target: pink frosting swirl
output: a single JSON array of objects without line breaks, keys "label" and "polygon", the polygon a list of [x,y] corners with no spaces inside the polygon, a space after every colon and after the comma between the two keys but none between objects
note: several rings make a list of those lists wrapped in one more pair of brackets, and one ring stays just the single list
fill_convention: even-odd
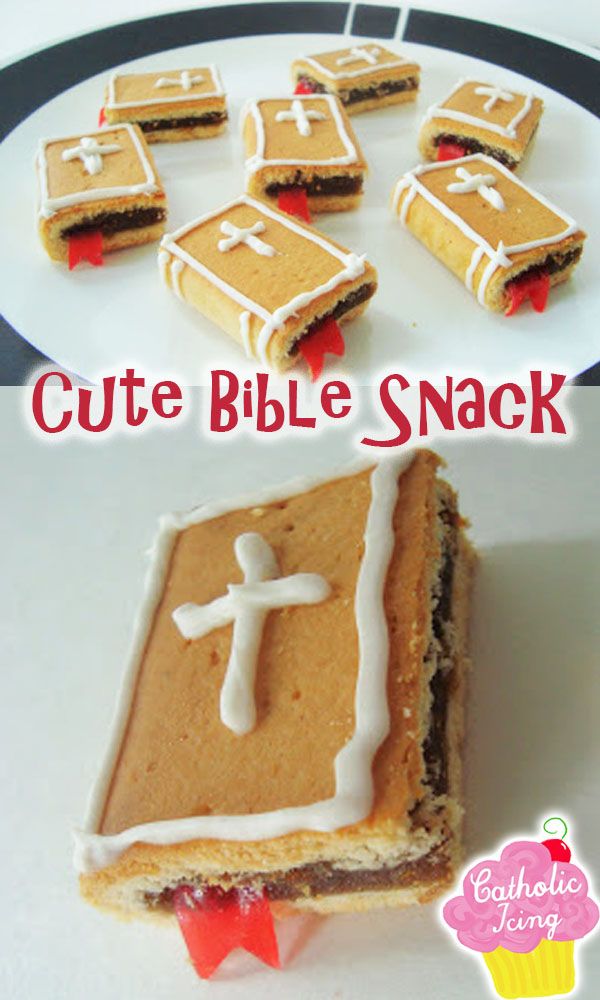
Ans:
[{"label": "pink frosting swirl", "polygon": [[544,939],[566,941],[582,938],[594,928],[600,917],[598,906],[588,895],[587,879],[579,867],[573,864],[553,861],[549,851],[543,844],[532,841],[516,841],[503,849],[499,861],[489,860],[480,861],[468,871],[463,881],[463,894],[452,898],[443,906],[443,916],[447,924],[454,929],[461,944],[478,952],[489,952],[500,946],[517,953],[529,953]]}]

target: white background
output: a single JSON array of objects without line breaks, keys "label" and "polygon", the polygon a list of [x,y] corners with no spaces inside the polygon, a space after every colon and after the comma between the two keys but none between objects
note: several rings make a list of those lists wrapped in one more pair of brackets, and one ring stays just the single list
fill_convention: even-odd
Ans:
[{"label": "white background", "polygon": [[[102,4],[95,0],[18,0],[18,4],[5,2],[0,9],[0,60],[11,60],[26,51],[42,47],[59,40],[114,23],[184,9],[219,5],[223,0],[212,0],[208,3],[195,3],[191,0],[102,0]],[[483,20],[489,20],[542,33],[556,34],[589,45],[600,45],[600,7],[590,0],[512,0],[473,0],[433,0],[410,6],[443,11]],[[395,6],[407,6],[399,3]]]},{"label": "white background", "polygon": [[[313,439],[250,447],[246,441],[209,443],[200,436],[198,408],[180,428],[96,442],[41,442],[24,427],[19,389],[0,392],[0,468],[12,470],[3,487],[3,528],[0,622],[3,649],[0,682],[0,766],[2,786],[0,929],[0,997],[9,1000],[183,1000],[199,997],[258,1000],[269,994],[302,1000],[418,997],[422,1000],[482,1000],[487,994],[482,960],[455,947],[451,935],[438,924],[435,906],[287,925],[283,954],[296,949],[284,973],[276,974],[236,955],[211,985],[196,980],[175,928],[119,923],[81,903],[71,862],[70,829],[81,820],[88,790],[103,749],[145,568],[145,557],[159,514],[305,473],[325,473],[351,457],[351,436],[374,424],[366,412],[352,429],[325,433],[316,449]],[[597,389],[573,389],[569,408],[580,431],[570,447],[481,440],[440,445],[481,557],[473,610],[473,670],[467,743],[467,842],[470,855],[491,851],[516,835],[542,839],[540,820],[555,813],[573,818],[568,838],[575,858],[591,873],[598,858],[600,672],[598,668],[600,585],[600,473],[597,444],[600,396]],[[580,998],[597,999],[600,976],[600,935],[578,946]]]}]

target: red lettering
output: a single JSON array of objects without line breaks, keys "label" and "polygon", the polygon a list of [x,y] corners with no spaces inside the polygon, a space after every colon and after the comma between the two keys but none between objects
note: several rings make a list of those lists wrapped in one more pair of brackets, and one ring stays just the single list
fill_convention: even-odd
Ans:
[{"label": "red lettering", "polygon": [[566,380],[566,376],[552,373],[551,378],[551,387],[545,394],[542,390],[542,371],[531,371],[532,401],[531,434],[544,434],[544,410],[549,414],[552,433],[558,434],[567,434],[566,428],[561,416],[551,402],[561,389]]},{"label": "red lettering", "polygon": [[364,437],[360,443],[374,447],[396,447],[409,441],[412,433],[409,420],[391,396],[390,385],[393,381],[397,382],[402,390],[409,388],[409,382],[404,376],[397,374],[391,374],[382,381],[379,392],[382,405],[385,413],[392,420],[398,431],[397,437],[386,440],[380,440]]},{"label": "red lettering", "polygon": [[[239,381],[233,372],[225,370],[212,370],[211,375],[211,397],[210,420],[210,430],[220,434],[234,429],[238,422],[238,416],[234,405],[239,389]],[[226,381],[225,391],[221,391],[221,378]]]},{"label": "red lettering", "polygon": [[479,380],[472,378],[467,378],[460,381],[456,387],[456,392],[463,392],[470,388],[473,388],[474,398],[472,401],[467,400],[461,403],[458,408],[457,415],[457,419],[460,426],[467,430],[483,428],[485,425],[486,414],[485,407],[485,394],[483,386]]},{"label": "red lettering", "polygon": [[59,433],[65,430],[70,424],[72,417],[72,409],[67,409],[63,410],[63,414],[60,421],[56,426],[52,426],[47,423],[44,413],[43,398],[44,390],[48,379],[54,376],[58,378],[62,383],[62,387],[65,392],[72,391],[73,386],[70,379],[63,373],[59,371],[46,373],[38,378],[34,387],[32,399],[32,410],[34,418],[39,428],[47,433]]},{"label": "red lettering", "polygon": [[[182,412],[182,405],[176,405],[181,403],[182,399],[181,389],[177,383],[170,381],[164,381],[156,384],[152,391],[152,405],[155,412],[160,418],[169,419],[176,417]],[[165,407],[165,403],[174,403],[168,411]]]},{"label": "red lettering", "polygon": [[93,390],[85,388],[79,388],[78,421],[80,428],[93,433],[99,433],[104,431],[110,426],[113,414],[114,392],[116,379],[113,375],[103,379],[103,391],[104,405],[101,418],[97,424],[91,424],[91,402]]},{"label": "red lettering", "polygon": [[427,407],[428,403],[432,406],[444,430],[454,430],[454,420],[452,394],[452,387],[453,381],[452,376],[446,376],[446,395],[445,399],[427,380],[419,382],[420,396],[420,415],[419,432],[420,436],[427,436],[428,432]]},{"label": "red lettering", "polygon": [[302,417],[297,415],[298,395],[298,383],[294,380],[290,380],[289,385],[290,423],[290,427],[301,427],[314,428],[316,425],[316,419],[313,417]]},{"label": "red lettering", "polygon": [[[333,419],[340,419],[346,416],[350,413],[351,407],[350,403],[351,399],[351,394],[348,385],[342,381],[331,381],[324,385],[321,392],[321,408],[326,416]],[[334,404],[341,404],[338,410],[334,409]]]},{"label": "red lettering", "polygon": [[[280,430],[284,423],[285,417],[284,407],[279,400],[267,398],[267,393],[269,377],[267,373],[257,373],[257,387],[258,391],[257,406],[257,431],[262,432],[271,433]],[[273,418],[269,424],[268,420],[268,415],[269,409],[273,409]]]},{"label": "red lettering", "polygon": [[145,378],[135,377],[134,369],[127,368],[124,376],[119,381],[119,385],[125,389],[126,393],[126,421],[129,426],[138,426],[142,424],[146,417],[148,412],[147,408],[140,406],[136,415],[135,406],[135,387],[143,388],[145,385]]},{"label": "red lettering", "polygon": [[524,414],[514,414],[512,420],[508,422],[503,421],[502,414],[503,397],[506,392],[512,392],[516,405],[523,405],[526,401],[526,397],[522,388],[514,383],[507,383],[496,388],[491,394],[489,404],[489,410],[491,418],[496,425],[508,430],[512,430],[520,426],[524,420]]}]

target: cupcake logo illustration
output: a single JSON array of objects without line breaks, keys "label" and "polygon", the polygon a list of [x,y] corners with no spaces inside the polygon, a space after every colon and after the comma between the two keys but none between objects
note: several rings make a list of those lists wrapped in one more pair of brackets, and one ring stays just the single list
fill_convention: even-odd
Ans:
[{"label": "cupcake logo illustration", "polygon": [[560,817],[550,817],[543,825],[544,831],[551,836],[543,841],[517,840],[503,847],[498,860],[488,859],[478,861],[467,871],[462,883],[463,893],[448,900],[443,907],[443,921],[454,930],[461,945],[481,954],[489,971],[496,993],[502,998],[537,998],[569,994],[575,987],[575,942],[587,935],[597,926],[600,916],[598,906],[588,893],[588,881],[583,871],[571,861],[571,851],[566,842],[567,825]]}]

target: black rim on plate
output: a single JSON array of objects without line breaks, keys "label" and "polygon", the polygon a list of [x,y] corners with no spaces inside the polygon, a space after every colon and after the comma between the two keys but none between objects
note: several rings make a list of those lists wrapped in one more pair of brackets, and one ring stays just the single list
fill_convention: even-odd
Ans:
[{"label": "black rim on plate", "polygon": [[[258,35],[306,33],[344,34],[419,43],[472,56],[521,73],[557,91],[600,118],[600,73],[598,60],[561,45],[516,30],[448,14],[388,6],[344,3],[328,0],[319,3],[292,0],[288,2],[241,4],[182,11],[128,22],[79,36],[32,54],[0,70],[0,88],[3,95],[0,135],[2,139],[38,108],[67,89],[95,75],[132,60],[166,50],[215,40]],[[1,385],[24,384],[32,368],[49,360],[17,333],[4,319],[0,328]],[[575,379],[580,384],[600,384],[600,363]],[[402,12],[406,15],[399,31]]]}]

